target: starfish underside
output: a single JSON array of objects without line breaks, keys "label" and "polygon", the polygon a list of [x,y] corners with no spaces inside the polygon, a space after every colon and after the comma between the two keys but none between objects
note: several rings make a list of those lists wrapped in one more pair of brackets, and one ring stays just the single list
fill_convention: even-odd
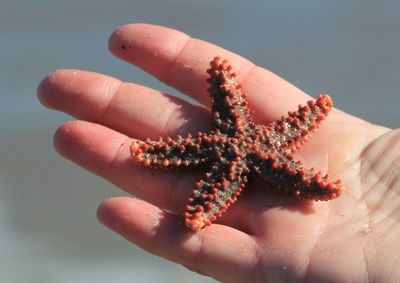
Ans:
[{"label": "starfish underside", "polygon": [[341,179],[332,183],[329,177],[313,169],[304,169],[302,163],[293,159],[292,154],[309,138],[311,133],[318,128],[321,121],[325,119],[332,106],[332,99],[327,95],[319,95],[316,101],[308,101],[306,106],[299,106],[297,111],[289,113],[280,119],[265,126],[254,123],[249,113],[246,93],[242,92],[241,87],[235,80],[236,75],[226,60],[216,57],[211,62],[208,70],[210,87],[208,90],[211,98],[213,116],[216,126],[215,130],[193,136],[189,134],[185,137],[179,136],[175,139],[168,138],[155,141],[147,140],[146,142],[135,140],[131,146],[131,156],[135,162],[147,167],[169,169],[180,167],[190,168],[202,166],[209,169],[204,178],[197,182],[185,208],[184,218],[186,226],[195,230],[199,230],[209,225],[235,202],[247,183],[249,174],[254,173],[264,180],[274,190],[290,196],[311,200],[329,200],[338,197],[344,189]]}]

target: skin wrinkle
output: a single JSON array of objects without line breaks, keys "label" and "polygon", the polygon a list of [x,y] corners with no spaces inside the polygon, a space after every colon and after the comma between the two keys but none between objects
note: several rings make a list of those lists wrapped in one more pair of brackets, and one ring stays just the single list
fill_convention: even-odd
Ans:
[{"label": "skin wrinkle", "polygon": [[325,216],[326,220],[324,224],[319,226],[319,235],[316,239],[309,253],[308,262],[308,264],[305,270],[304,277],[306,279],[304,279],[307,283],[308,277],[309,279],[311,265],[312,259],[313,256],[316,251],[317,246],[321,239],[324,238],[325,238],[325,234],[328,234],[326,230],[326,228],[329,222],[331,214],[332,214],[332,208],[331,206],[327,209],[329,209],[329,212],[327,216]]},{"label": "skin wrinkle", "polygon": [[[380,203],[384,203],[387,201],[389,201],[394,197],[393,194],[398,196],[399,195],[399,191],[394,190],[396,189],[393,183],[395,184],[396,183],[396,179],[400,178],[399,176],[397,176],[390,174],[388,178],[387,177],[385,181],[380,181],[384,184],[387,184],[387,190],[385,190],[380,198]],[[374,212],[380,208],[380,205],[376,205],[375,208],[370,212]],[[388,169],[392,168],[393,164],[389,164],[388,167]]]},{"label": "skin wrinkle", "polygon": [[[400,175],[393,175],[390,179],[389,183],[388,186],[389,184],[389,189],[392,189],[390,188],[396,189],[396,184],[400,184]],[[393,166],[397,168],[398,167],[397,164],[398,162]],[[399,194],[400,192],[400,190],[396,190],[397,194]],[[400,172],[400,169],[398,169],[399,170]]]},{"label": "skin wrinkle", "polygon": [[[373,190],[376,185],[381,182],[385,183],[381,178],[377,177],[374,183],[369,186],[368,190],[364,192],[363,197],[363,202],[369,211],[367,217],[372,217],[373,214],[379,209],[379,205],[369,205],[366,195]],[[369,172],[369,174],[373,174],[376,176],[378,176],[376,167],[378,162],[380,162],[379,158],[374,159],[371,163],[370,158],[366,157],[359,163],[363,165],[365,172]],[[370,274],[368,266],[368,260],[365,251],[368,245],[369,241],[367,239],[362,249],[362,251],[364,258],[365,266],[365,270],[368,282],[372,282],[371,274]],[[380,136],[367,145],[365,149],[362,153],[362,155],[368,155],[369,152],[379,139],[383,137],[385,133]],[[381,202],[387,191],[385,191],[380,199]],[[363,178],[361,172],[360,177],[362,183]],[[380,152],[379,156],[384,155],[384,152]],[[371,237],[367,236],[369,240],[372,241]],[[390,216],[391,215],[387,215],[384,219]],[[390,169],[390,166],[386,167]]]},{"label": "skin wrinkle", "polygon": [[[400,190],[398,189],[396,190],[396,183],[400,185],[400,175],[396,175],[392,177],[389,183],[389,187],[388,185],[389,191],[394,191],[394,193],[398,196],[400,196]],[[397,187],[398,188],[400,187],[400,186],[398,186]]]},{"label": "skin wrinkle", "polygon": [[[368,142],[367,141],[368,137],[367,134],[365,134],[361,136],[363,137],[362,144],[365,144],[364,150],[360,150],[359,155],[355,157],[355,160],[359,160],[359,172],[360,174],[361,173],[362,157],[364,153],[365,149],[367,149],[372,143],[380,138],[379,136],[373,139]],[[360,181],[361,179],[361,175],[359,174],[358,178]]]},{"label": "skin wrinkle", "polygon": [[[363,239],[362,237],[362,239],[364,243],[363,244],[360,248],[362,256],[363,256],[363,260],[362,262],[360,261],[360,265],[363,262],[364,263],[363,267],[364,273],[360,272],[362,274],[364,274],[363,278],[364,282],[366,278],[367,280],[367,282],[371,282],[370,276],[370,272],[368,270],[368,260],[366,255],[365,250],[368,244],[369,240],[371,240],[371,235],[369,234],[365,234]],[[361,271],[361,266],[360,269]],[[368,215],[367,216],[368,218]]]},{"label": "skin wrinkle", "polygon": [[[387,199],[392,197],[393,194],[398,196],[399,195],[399,191],[397,190],[395,185],[400,177],[393,174],[391,172],[394,168],[398,168],[398,156],[394,156],[396,157],[392,158],[390,164],[387,165],[385,169],[385,180],[382,180],[383,183],[386,184],[388,189],[385,191],[381,199],[382,202],[386,201]],[[392,139],[392,138],[386,142],[390,143]],[[389,154],[382,154],[386,156],[391,155]],[[393,137],[396,138],[397,134]]]},{"label": "skin wrinkle", "polygon": [[369,241],[373,241],[371,237],[367,237],[369,238],[365,241],[365,243],[362,248],[362,256],[363,254],[365,265],[364,263],[365,269],[366,274],[367,282],[373,282],[371,272],[369,270],[368,265],[369,267],[368,260],[368,256],[367,258],[366,253],[365,249],[366,249],[369,242]]},{"label": "skin wrinkle", "polygon": [[193,271],[202,275],[209,275],[211,274],[205,272],[205,271],[198,269],[198,266],[204,266],[200,264],[197,263],[200,262],[201,254],[203,250],[204,242],[200,236],[199,237],[198,233],[194,234],[189,231],[184,233],[191,233],[191,237],[184,243],[185,245],[187,241],[191,241],[190,245],[191,245],[192,248],[196,246],[197,250],[194,252],[190,258],[186,255],[186,259],[190,262],[189,267],[189,268],[185,266],[187,268],[192,271]]},{"label": "skin wrinkle", "polygon": [[363,277],[364,281],[366,278],[367,282],[371,282],[370,275],[368,269],[367,258],[365,254],[365,248],[367,244],[367,240],[364,245],[361,249],[361,252],[363,256],[364,270],[365,271],[364,274],[364,279]]},{"label": "skin wrinkle", "polygon": [[381,155],[376,159],[378,163],[382,161],[382,159],[386,159],[390,160],[390,163],[385,163],[385,168],[382,169],[383,172],[382,177],[384,177],[382,181],[385,184],[387,184],[388,178],[392,177],[391,176],[390,172],[387,172],[392,168],[394,160],[391,157],[390,151],[388,154],[387,150],[386,150],[381,153]]},{"label": "skin wrinkle", "polygon": [[[346,190],[342,193],[352,200],[354,204],[358,204],[356,203],[361,199],[362,195],[360,192],[360,194],[356,194],[349,191],[350,190]],[[357,173],[356,173],[354,174],[359,174]],[[360,195],[360,197],[357,196]],[[349,176],[348,178],[350,178]],[[359,184],[358,186],[360,186]]]},{"label": "skin wrinkle", "polygon": [[[198,266],[204,266],[200,264],[197,263],[201,261],[200,260],[202,251],[203,250],[204,242],[197,234],[192,234],[192,235],[189,240],[191,242],[190,244],[192,248],[195,246],[198,248],[196,250],[189,259],[188,257],[185,259],[188,259],[190,263],[189,265],[190,269],[188,270],[196,271],[194,272],[204,275],[206,274],[201,270],[198,269]],[[194,242],[193,239],[194,237],[196,237]],[[186,242],[183,244],[187,244]]]},{"label": "skin wrinkle", "polygon": [[[396,217],[394,216],[397,216],[397,219],[400,211],[400,208],[397,208],[397,210],[395,210],[392,212],[386,215],[386,217],[380,221],[383,222],[385,220],[387,220],[387,218],[391,219],[395,219]],[[385,230],[389,230],[391,229],[387,229]],[[395,225],[394,223],[393,225]]]},{"label": "skin wrinkle", "polygon": [[[372,282],[370,278],[371,278],[371,276],[368,267],[368,259],[366,255],[365,250],[368,244],[369,240],[372,240],[370,235],[365,235],[366,239],[365,238],[364,243],[360,249],[363,257],[364,269],[364,280],[367,279],[367,282]],[[365,198],[364,198],[361,204],[364,204],[365,208],[368,209],[368,205]],[[365,217],[370,218],[372,213],[368,213]],[[362,221],[365,222],[365,221],[366,220]]]},{"label": "skin wrinkle", "polygon": [[[389,265],[389,269],[387,273],[387,278],[390,278],[390,274],[396,272],[394,271],[398,270],[398,264],[397,266],[396,261],[400,261],[399,258],[400,260],[400,254],[398,255],[393,259]],[[385,279],[387,280],[386,277]]]},{"label": "skin wrinkle", "polygon": [[[363,192],[361,196],[365,198],[371,191],[375,187],[378,182],[381,182],[381,179],[377,173],[376,164],[379,160],[377,158],[373,159],[372,162],[368,156],[365,156],[367,157],[361,159],[360,165],[361,169],[360,170],[360,174],[361,186],[364,186],[369,188]],[[373,173],[376,178],[373,184],[366,186],[364,182],[362,181],[367,177],[364,177],[366,171],[369,175]],[[370,149],[370,145],[368,145],[366,150],[361,154],[364,155],[368,155],[368,150]],[[377,155],[379,154],[374,154]]]},{"label": "skin wrinkle", "polygon": [[[259,246],[257,242],[256,237],[250,235],[246,235],[248,236],[248,241],[246,242],[246,246],[250,246],[252,248],[247,249],[246,252],[247,259],[254,259],[255,264],[259,264],[260,260],[261,259],[257,258],[257,254],[258,246]],[[256,269],[250,267],[253,266],[257,266],[251,262],[247,264],[250,268],[247,268],[248,272],[248,276],[246,277],[253,280],[248,280],[245,282],[257,282],[255,281],[256,275]],[[249,255],[249,251],[252,251],[252,255]]]},{"label": "skin wrinkle", "polygon": [[[398,176],[399,175],[390,174],[392,173],[388,172],[389,176],[386,178],[385,183],[386,185],[387,183],[388,191],[391,190],[391,189],[393,185],[392,184]],[[393,170],[391,169],[395,168],[398,170],[396,171],[400,171],[400,167],[399,169],[397,165],[398,161],[395,159],[393,159],[387,166],[387,170],[385,171]]]},{"label": "skin wrinkle", "polygon": [[[132,139],[127,136],[125,136],[125,138],[115,151],[113,158],[111,160],[104,168],[108,168],[117,167],[117,166],[113,164],[117,164],[118,157],[122,154],[123,150],[122,150],[126,145],[129,149],[129,145],[132,143]],[[105,175],[107,172],[107,170],[105,170]]]},{"label": "skin wrinkle", "polygon": [[[366,157],[366,158],[362,160],[362,163],[366,163],[368,167],[369,168],[363,169],[370,174],[373,174],[377,177],[374,183],[369,186],[368,190],[366,190],[363,194],[364,199],[368,208],[370,208],[370,214],[372,214],[378,210],[380,206],[374,205],[372,206],[367,203],[368,201],[366,195],[373,191],[377,184],[381,182],[381,183],[385,183],[385,182],[377,173],[378,170],[376,168],[377,164],[376,163],[380,162],[380,158],[375,158],[372,163],[371,161],[370,163],[370,158]],[[375,142],[376,142],[386,134],[383,134],[383,135],[379,137],[374,141],[369,144],[363,152],[363,155],[368,155],[368,151],[373,147]],[[378,153],[380,154],[374,154],[377,156],[382,156],[386,154],[382,151]],[[360,177],[361,183],[364,178],[361,175]],[[381,200],[386,192],[386,191],[385,191],[381,197]],[[377,201],[373,201],[374,204]]]},{"label": "skin wrinkle", "polygon": [[178,52],[178,47],[182,44],[178,44],[178,41],[176,41],[176,47],[175,49],[176,53],[173,58],[165,69],[165,70],[162,76],[160,76],[160,80],[164,82],[166,84],[170,86],[172,86],[172,83],[170,83],[171,75],[172,72],[171,71],[173,67],[180,57],[184,50],[188,45],[190,43],[193,41],[193,38],[186,34],[184,34],[185,36],[185,41],[182,46],[181,46],[179,51]]},{"label": "skin wrinkle", "polygon": [[[111,96],[111,97],[104,107],[104,108],[99,118],[99,123],[106,125],[108,125],[106,118],[105,120],[104,118],[109,111],[110,109],[110,107],[116,96],[119,91],[124,84],[122,81],[117,80],[115,81],[109,81],[115,83],[111,83],[107,84],[109,85],[108,89],[113,89]],[[108,93],[105,91],[103,91],[107,88],[104,86],[103,87],[101,93]],[[113,87],[111,86],[116,85]]]},{"label": "skin wrinkle", "polygon": [[[369,161],[370,158],[368,157],[369,153],[369,151],[373,149],[373,148],[386,134],[391,133],[391,131],[386,131],[379,136],[372,140],[366,145],[364,150],[361,152],[360,156],[360,164],[364,164],[362,163],[367,162],[369,163],[366,165],[370,165],[370,167],[373,168],[376,162],[380,161],[379,160],[378,158],[375,158],[372,163],[370,162]],[[373,155],[376,156],[382,156],[384,153],[384,151],[380,151],[379,153]],[[361,174],[360,176],[360,180],[362,180],[364,179]],[[363,171],[368,171],[369,168],[365,168],[367,169]],[[373,170],[374,174],[376,171],[377,170]],[[365,158],[362,157],[365,156]]]},{"label": "skin wrinkle", "polygon": [[[246,249],[246,261],[247,265],[245,268],[246,272],[246,276],[242,276],[247,280],[242,282],[258,282],[254,280],[256,277],[255,273],[257,269],[255,268],[251,268],[251,266],[255,266],[259,263],[260,259],[261,258],[257,257],[256,251],[258,248],[258,244],[256,238],[250,235],[246,235],[247,237],[248,239],[243,246],[242,244],[241,246],[252,247]],[[253,259],[253,261],[248,263],[248,259]],[[252,251],[253,249],[252,255],[249,255],[249,251]],[[246,234],[248,233],[242,232]]]},{"label": "skin wrinkle", "polygon": [[[154,230],[154,233],[150,236],[149,247],[149,251],[154,254],[158,256],[158,250],[160,250],[156,247],[163,247],[163,244],[161,243],[166,242],[162,239],[165,237],[165,227],[171,227],[172,222],[176,223],[176,220],[173,220],[176,216],[170,213],[166,212],[161,209],[158,209],[158,213],[162,212],[165,214],[164,219],[153,225],[152,230]],[[176,248],[173,244],[165,246],[167,249],[167,253],[166,254],[174,255],[174,253],[169,251],[176,249]],[[169,260],[175,261],[178,259],[176,258],[171,256]],[[164,223],[165,221],[164,220],[169,223]],[[174,241],[170,241],[171,243]]]},{"label": "skin wrinkle", "polygon": [[[357,178],[354,179],[359,180],[360,180],[359,183],[360,188],[363,188],[363,177],[362,179],[363,172],[362,174],[363,168],[363,159],[364,151],[361,151],[358,158],[355,159],[358,160],[359,160],[358,165],[358,167]],[[368,189],[365,193],[361,192],[360,197],[357,199],[361,199],[364,195],[365,196],[368,191]],[[366,137],[366,135],[364,135],[364,138],[363,143],[365,143]],[[368,148],[368,145],[365,147]],[[373,141],[370,142],[370,143],[371,144]],[[364,198],[365,200],[365,197]]]},{"label": "skin wrinkle", "polygon": [[161,224],[162,221],[157,222],[159,223],[153,224],[152,230],[154,230],[154,234],[150,236],[149,246],[148,251],[152,253],[157,255],[158,254],[154,251],[157,251],[157,246],[162,246],[162,245],[158,243],[162,243],[162,240],[160,239],[163,227]]},{"label": "skin wrinkle", "polygon": [[258,270],[262,270],[261,277],[263,282],[267,280],[267,276],[265,272],[264,264],[263,259],[265,255],[261,256],[261,245],[257,243],[257,240],[255,236],[250,236],[254,243],[254,263],[253,265],[254,267],[251,272],[250,275],[251,282],[259,282],[255,279],[258,278],[257,273]]},{"label": "skin wrinkle", "polygon": [[178,107],[174,104],[167,104],[170,106],[163,111],[165,118],[161,120],[165,121],[161,131],[160,132],[160,136],[166,136],[168,135],[170,131],[169,132],[170,125],[174,124],[173,123],[173,119],[172,119],[175,113],[175,110],[178,110],[179,113]]},{"label": "skin wrinkle", "polygon": [[245,60],[244,63],[246,64],[241,65],[238,69],[237,67],[236,73],[240,74],[241,80],[238,80],[238,84],[247,85],[247,80],[250,78],[254,71],[261,69],[250,61],[249,60]]},{"label": "skin wrinkle", "polygon": [[268,247],[264,248],[264,244],[258,244],[256,249],[255,250],[255,254],[257,258],[256,264],[254,270],[254,271],[261,270],[262,270],[262,281],[260,282],[268,282],[269,277],[268,274],[268,269],[270,268],[267,264],[267,266],[264,265],[264,261],[267,262],[269,261],[263,259],[268,258]]},{"label": "skin wrinkle", "polygon": [[[329,212],[327,216],[325,216],[325,220],[324,224],[319,226],[319,231],[318,235],[319,235],[316,239],[309,253],[308,261],[306,268],[305,267],[304,278],[305,282],[307,282],[309,277],[310,277],[310,271],[312,259],[313,255],[316,251],[317,246],[321,239],[321,238],[325,238],[325,234],[327,234],[326,229],[327,226],[331,217],[333,208],[332,209],[332,204],[329,204],[329,209],[328,207]],[[326,171],[329,172],[329,162],[327,162]],[[328,161],[330,155],[328,153]]]}]

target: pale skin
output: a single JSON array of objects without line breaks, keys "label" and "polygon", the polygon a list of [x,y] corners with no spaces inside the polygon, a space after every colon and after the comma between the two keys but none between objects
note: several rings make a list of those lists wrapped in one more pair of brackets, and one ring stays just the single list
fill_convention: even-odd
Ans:
[{"label": "pale skin", "polygon": [[254,179],[247,185],[244,195],[216,223],[198,232],[190,231],[183,223],[184,206],[196,181],[203,176],[204,171],[174,172],[158,171],[134,165],[129,157],[129,147],[133,138],[140,139],[182,135],[212,128],[206,79],[209,61],[217,55],[226,58],[236,70],[246,92],[256,122],[266,124],[311,99],[308,95],[281,78],[239,56],[212,44],[192,38],[178,31],[158,26],[143,24],[133,24],[120,27],[111,35],[108,48],[114,55],[142,69],[201,104],[197,106],[156,90],[96,73],[77,70],[60,70],[48,75],[38,87],[38,97],[45,106],[71,115],[77,119],[59,126],[54,138],[55,147],[61,156],[106,179],[135,197],[115,197],[102,202],[97,213],[100,222],[133,243],[154,254],[183,265],[191,270],[224,282],[398,282],[400,278],[400,138],[400,131],[377,126],[337,110],[332,111],[312,138],[296,155],[307,167],[314,167],[328,173],[333,179],[342,178],[346,190],[340,198],[326,202],[310,202],[293,199],[270,192],[262,181]]}]

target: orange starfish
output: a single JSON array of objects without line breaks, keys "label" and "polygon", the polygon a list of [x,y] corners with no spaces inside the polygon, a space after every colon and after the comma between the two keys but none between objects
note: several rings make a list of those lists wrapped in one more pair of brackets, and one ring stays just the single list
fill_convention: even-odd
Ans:
[{"label": "orange starfish", "polygon": [[209,82],[211,86],[208,90],[211,98],[213,117],[216,124],[216,130],[205,133],[198,133],[195,137],[189,134],[185,137],[179,136],[175,139],[168,138],[157,141],[148,140],[144,142],[136,140],[131,144],[131,156],[136,163],[155,168],[192,167],[202,166],[210,168],[204,179],[198,181],[185,208],[184,218],[186,226],[195,230],[199,230],[209,225],[235,202],[243,190],[248,180],[247,176],[252,173],[257,174],[275,190],[290,196],[311,200],[329,200],[338,197],[342,192],[344,188],[341,180],[332,182],[329,177],[313,169],[304,169],[302,163],[293,159],[292,155],[310,136],[311,132],[317,129],[321,121],[325,119],[333,104],[331,98],[327,95],[319,95],[317,101],[308,101],[306,106],[300,106],[296,112],[289,112],[287,116],[266,126],[255,124],[249,114],[248,105],[246,94],[242,92],[241,87],[235,80],[236,75],[226,60],[216,57],[210,63],[211,67],[208,71],[210,77]]}]

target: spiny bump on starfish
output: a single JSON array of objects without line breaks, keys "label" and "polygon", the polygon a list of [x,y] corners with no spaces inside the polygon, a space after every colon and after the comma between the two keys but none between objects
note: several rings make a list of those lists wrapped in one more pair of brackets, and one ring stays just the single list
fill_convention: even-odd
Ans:
[{"label": "spiny bump on starfish", "polygon": [[342,192],[344,188],[342,180],[332,182],[329,177],[314,169],[304,169],[302,163],[293,159],[292,153],[299,149],[303,143],[309,139],[312,132],[316,130],[328,114],[333,105],[331,98],[327,95],[319,95],[316,101],[308,101],[306,106],[299,105],[298,109],[265,126],[256,124],[252,120],[248,110],[247,94],[242,91],[241,85],[236,82],[236,75],[227,61],[219,57],[215,57],[210,63],[210,69],[206,70],[210,77],[207,81],[211,84],[209,90],[212,105],[211,109],[216,126],[215,130],[193,136],[189,134],[185,137],[179,136],[174,139],[160,137],[158,141],[144,141],[134,140],[131,146],[131,156],[135,162],[147,167],[163,169],[201,167],[210,168],[204,178],[197,182],[185,208],[184,216],[186,226],[194,230],[199,230],[209,225],[214,221],[235,202],[242,192],[248,180],[248,175],[253,172],[269,184],[272,190],[294,197],[311,200],[329,200],[338,197]]}]

